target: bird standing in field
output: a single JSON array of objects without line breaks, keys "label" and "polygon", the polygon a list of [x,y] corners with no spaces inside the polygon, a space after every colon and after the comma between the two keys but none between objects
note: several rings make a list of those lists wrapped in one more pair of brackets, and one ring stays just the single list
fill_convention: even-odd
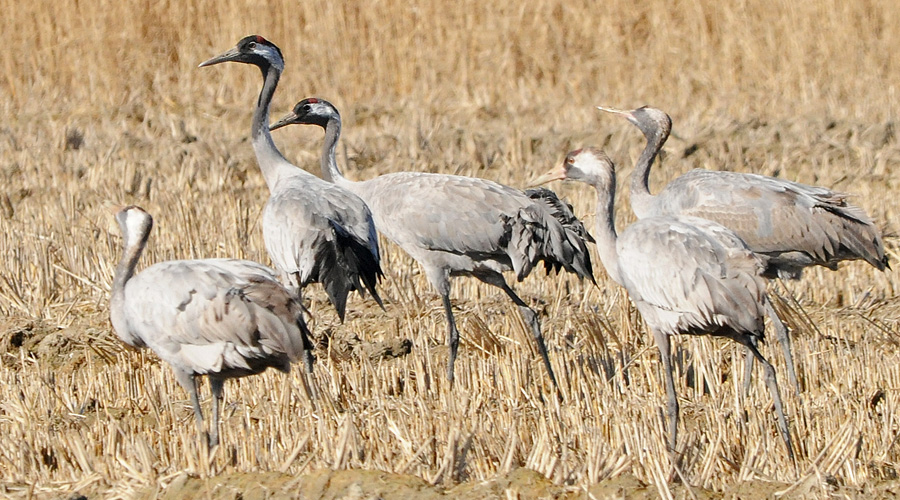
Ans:
[{"label": "bird standing in field", "polygon": [[251,138],[257,160],[270,191],[270,196],[263,213],[262,226],[266,249],[283,280],[299,297],[303,287],[312,282],[321,282],[342,321],[345,315],[347,296],[351,290],[367,291],[383,309],[383,304],[376,290],[377,281],[383,276],[375,226],[370,210],[360,198],[342,187],[326,182],[288,162],[277,149],[270,135],[268,119],[269,107],[285,64],[279,48],[261,36],[252,35],[241,39],[235,47],[200,64],[204,67],[226,62],[239,62],[255,65],[261,70],[264,81],[252,119]]},{"label": "bird standing in field", "polygon": [[453,380],[459,339],[450,301],[450,277],[455,276],[473,276],[483,282],[501,288],[518,307],[525,322],[529,326],[554,387],[558,388],[541,331],[538,315],[508,285],[501,272],[513,270],[518,280],[523,280],[538,262],[543,261],[548,270],[561,268],[593,281],[590,259],[585,241],[593,241],[569,207],[546,189],[525,192],[484,179],[453,175],[413,172],[404,172],[382,175],[366,181],[354,182],[345,178],[337,166],[335,150],[341,131],[341,119],[337,109],[324,99],[308,98],[298,103],[291,113],[271,126],[272,131],[288,124],[313,124],[325,129],[325,140],[321,160],[322,174],[324,178],[359,195],[372,210],[378,230],[404,250],[423,267],[430,282],[442,299],[448,324],[449,346],[448,379]]},{"label": "bird standing in field", "polygon": [[673,378],[669,336],[679,334],[711,335],[730,338],[744,345],[764,366],[766,382],[774,402],[780,434],[793,461],[792,445],[773,366],[757,351],[756,340],[764,337],[764,318],[768,305],[765,279],[766,257],[752,252],[734,232],[712,221],[690,216],[655,216],[642,218],[617,235],[614,222],[614,204],[616,184],[615,167],[605,153],[592,147],[569,152],[561,165],[537,179],[536,184],[568,179],[584,182],[594,187],[597,194],[597,225],[595,235],[601,260],[611,278],[626,289],[633,302],[652,331],[660,353],[666,386],[670,449],[675,450],[679,412]]},{"label": "bird standing in field", "polygon": [[[660,110],[646,106],[629,111],[601,107],[597,109],[623,116],[641,130],[647,142],[636,164],[630,183],[631,206],[638,218],[661,215],[676,216],[694,216],[714,221],[734,231],[753,252],[768,257],[764,277],[771,278],[799,279],[805,267],[819,265],[834,270],[841,260],[864,260],[882,272],[889,266],[880,231],[861,208],[847,203],[848,195],[825,188],[754,174],[694,169],[673,180],[656,195],[649,193],[649,176],[651,165],[669,136],[672,124],[670,117]],[[792,358],[787,330],[771,306],[767,305],[767,312],[776,329],[776,335],[784,350],[789,376],[798,394],[799,386]],[[750,374],[754,357],[748,350],[744,392],[749,389]]]},{"label": "bird standing in field", "polygon": [[275,277],[271,269],[251,261],[230,259],[180,260],[156,263],[134,277],[135,267],[143,251],[152,227],[152,217],[140,207],[130,206],[118,211],[116,218],[124,238],[123,255],[116,268],[110,303],[111,322],[119,338],[128,345],[137,348],[148,347],[171,366],[179,383],[189,393],[199,431],[203,433],[203,419],[198,399],[197,376],[205,375],[209,378],[212,395],[212,414],[208,442],[210,449],[218,443],[219,410],[225,380],[260,373],[271,367],[288,373],[291,364],[302,357],[308,371],[312,371],[312,346],[307,328],[301,315],[301,306]]}]

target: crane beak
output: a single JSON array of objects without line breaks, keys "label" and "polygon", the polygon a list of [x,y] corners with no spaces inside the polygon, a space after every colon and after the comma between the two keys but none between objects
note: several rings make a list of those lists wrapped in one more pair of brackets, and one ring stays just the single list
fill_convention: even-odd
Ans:
[{"label": "crane beak", "polygon": [[535,187],[554,181],[567,179],[566,170],[564,165],[562,163],[555,167],[530,182],[530,187]]},{"label": "crane beak", "polygon": [[297,118],[296,113],[292,112],[286,115],[279,120],[275,123],[270,125],[269,130],[273,131],[282,127],[293,124]]},{"label": "crane beak", "polygon": [[629,111],[612,108],[597,106],[597,109],[605,112],[617,114],[622,115],[626,117],[631,117],[632,113]]},{"label": "crane beak", "polygon": [[205,67],[225,62],[236,61],[241,55],[236,46],[223,53],[219,55],[200,63],[198,67]]}]

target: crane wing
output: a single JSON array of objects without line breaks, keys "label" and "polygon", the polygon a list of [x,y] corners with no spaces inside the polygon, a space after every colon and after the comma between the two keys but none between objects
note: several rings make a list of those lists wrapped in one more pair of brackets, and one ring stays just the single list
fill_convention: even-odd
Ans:
[{"label": "crane wing", "polygon": [[348,191],[330,183],[305,181],[302,186],[294,184],[289,178],[280,182],[266,205],[263,216],[263,231],[267,250],[276,267],[289,273],[299,272],[304,283],[310,279],[315,266],[315,255],[322,247],[333,245],[334,235],[332,231],[334,225],[370,252],[376,262],[380,259],[375,226],[370,210],[359,197]]},{"label": "crane wing", "polygon": [[519,209],[531,204],[530,200],[519,191],[488,180],[469,177],[410,172],[383,175],[357,185],[358,193],[369,203],[377,217],[376,225],[388,238],[401,245],[411,244],[432,250],[462,254],[495,254],[502,251],[501,240],[504,234],[503,216],[515,216]]},{"label": "crane wing", "polygon": [[361,198],[344,188],[308,175],[304,177],[289,177],[278,182],[266,206],[263,216],[263,232],[267,250],[275,266],[298,288],[314,281],[321,282],[342,321],[345,314],[347,298],[350,290],[367,291],[379,305],[384,306],[376,290],[377,282],[383,274],[380,265],[380,256],[375,225],[371,211]]},{"label": "crane wing", "polygon": [[141,318],[140,322],[132,320],[130,327],[162,358],[174,366],[191,373],[205,373],[231,371],[254,373],[269,365],[287,370],[288,362],[298,359],[307,343],[304,338],[308,332],[300,314],[300,307],[274,278],[270,269],[248,261],[211,259],[187,261],[168,261],[151,266],[128,282],[126,289],[126,312],[129,318]]},{"label": "crane wing", "polygon": [[627,290],[649,325],[668,334],[710,332],[725,328],[729,328],[739,332],[762,332],[764,309],[765,282],[761,277],[763,261],[747,249],[743,242],[727,229],[710,221],[694,218],[652,217],[638,221],[627,228],[617,241],[620,271]]},{"label": "crane wing", "polygon": [[880,270],[887,265],[880,232],[861,208],[848,204],[846,195],[824,188],[753,174],[702,170],[693,170],[671,182],[655,200],[658,215],[689,215],[713,220],[735,231],[753,251],[778,257],[783,254],[787,265],[799,266],[817,264],[833,268],[838,261],[848,259],[864,259]]}]

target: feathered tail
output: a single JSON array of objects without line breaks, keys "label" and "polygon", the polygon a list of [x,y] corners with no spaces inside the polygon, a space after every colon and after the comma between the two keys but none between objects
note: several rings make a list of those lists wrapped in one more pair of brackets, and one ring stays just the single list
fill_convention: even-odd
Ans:
[{"label": "feathered tail", "polygon": [[890,268],[889,259],[884,250],[881,232],[862,208],[846,203],[846,195],[831,192],[829,197],[814,196],[818,202],[816,207],[827,211],[834,216],[830,221],[831,229],[829,236],[835,248],[828,249],[834,254],[821,256],[829,262],[835,263],[840,260],[853,260],[862,259],[881,271]]},{"label": "feathered tail", "polygon": [[[302,306],[282,285],[273,280],[250,277],[249,284],[242,288],[241,292],[254,307],[259,337],[258,342],[272,353],[283,353],[290,363],[302,359],[308,372],[312,373],[314,360],[313,355],[314,346],[310,340],[311,334],[302,316]],[[275,367],[285,372],[289,369],[289,365]],[[287,318],[294,318],[288,322]]]},{"label": "feathered tail", "polygon": [[323,286],[331,302],[337,311],[342,322],[344,320],[348,293],[355,290],[365,295],[366,290],[383,310],[383,303],[375,288],[383,275],[378,257],[371,251],[367,244],[354,237],[335,221],[329,221],[332,227],[334,236],[331,246],[325,246],[316,259],[319,264],[318,280]]},{"label": "feathered tail", "polygon": [[547,271],[553,270],[558,272],[562,268],[582,278],[587,278],[595,285],[590,256],[585,242],[595,242],[581,222],[572,211],[571,206],[560,200],[555,193],[544,187],[525,191],[526,195],[536,202],[532,205],[521,209],[515,217],[504,217],[508,238],[507,246],[518,280],[522,281],[539,261],[543,261]]}]

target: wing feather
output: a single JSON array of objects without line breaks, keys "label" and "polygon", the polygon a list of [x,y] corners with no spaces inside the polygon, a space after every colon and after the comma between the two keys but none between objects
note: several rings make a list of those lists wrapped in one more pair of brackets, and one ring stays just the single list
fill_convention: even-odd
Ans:
[{"label": "wing feather", "polygon": [[619,238],[617,244],[620,271],[626,287],[648,324],[668,334],[709,332],[722,328],[729,328],[739,332],[762,333],[763,303],[765,283],[761,277],[764,261],[751,252],[737,236],[722,226],[703,219],[684,217],[651,217],[637,222],[628,227]]},{"label": "wing feather", "polygon": [[787,273],[796,276],[804,266],[816,264],[834,268],[839,260],[863,259],[879,269],[884,269],[887,264],[880,232],[862,209],[847,203],[847,195],[824,188],[753,174],[702,170],[697,169],[689,172],[673,181],[656,197],[654,215],[684,215],[700,217],[718,222],[735,231],[754,252],[770,254],[772,267],[785,267]]},{"label": "wing feather", "polygon": [[126,284],[126,312],[134,332],[163,359],[180,369],[197,374],[227,371],[256,371],[269,365],[284,369],[302,354],[308,332],[300,314],[300,306],[291,297],[288,291],[276,281],[271,270],[254,262],[225,259],[200,260],[163,262],[149,267]]}]

